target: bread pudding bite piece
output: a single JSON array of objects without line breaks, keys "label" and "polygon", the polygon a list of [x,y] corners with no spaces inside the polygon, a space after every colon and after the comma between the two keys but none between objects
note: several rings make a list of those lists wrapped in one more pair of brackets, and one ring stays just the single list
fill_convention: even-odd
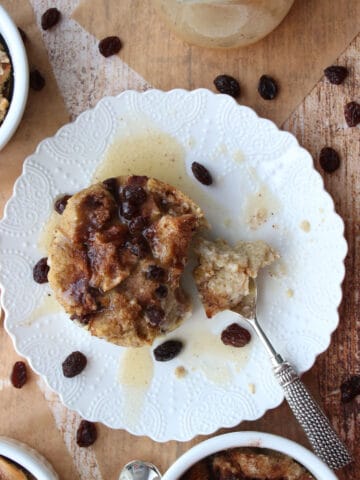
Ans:
[{"label": "bread pudding bite piece", "polygon": [[256,279],[259,270],[275,261],[279,256],[277,252],[263,241],[246,242],[240,241],[233,248],[224,240],[211,241],[199,238],[195,246],[195,251],[199,263],[193,272],[195,280],[207,317],[211,318],[220,311],[231,310],[244,314],[249,305],[250,279]]},{"label": "bread pudding bite piece", "polygon": [[179,283],[187,261],[189,244],[195,232],[207,225],[201,209],[190,199],[177,189],[161,181],[143,176],[124,176],[106,180],[81,191],[68,200],[53,238],[49,251],[49,281],[59,302],[69,314],[94,335],[123,346],[137,347],[152,343],[157,336],[178,326],[191,310],[190,300]]}]

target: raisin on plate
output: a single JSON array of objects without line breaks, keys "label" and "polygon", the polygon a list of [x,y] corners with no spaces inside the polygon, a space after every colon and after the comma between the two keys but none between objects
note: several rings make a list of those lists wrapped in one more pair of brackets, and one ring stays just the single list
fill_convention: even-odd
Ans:
[{"label": "raisin on plate", "polygon": [[66,207],[68,201],[71,197],[71,195],[65,195],[60,198],[56,200],[54,204],[54,208],[57,213],[61,215],[64,211]]},{"label": "raisin on plate", "polygon": [[201,164],[197,162],[193,162],[191,168],[195,178],[201,183],[204,185],[208,186],[212,184],[213,180],[211,175],[207,168],[205,167]]},{"label": "raisin on plate", "polygon": [[224,344],[235,347],[243,347],[249,343],[251,339],[251,335],[249,331],[234,322],[221,332],[221,339]]},{"label": "raisin on plate", "polygon": [[70,354],[64,361],[62,364],[63,375],[68,378],[71,378],[81,373],[85,368],[87,364],[87,359],[85,355],[79,351],[75,351]]},{"label": "raisin on plate", "polygon": [[48,282],[48,277],[49,267],[47,263],[47,257],[44,257],[37,262],[33,269],[33,277],[34,281],[40,284]]},{"label": "raisin on plate", "polygon": [[176,340],[168,340],[156,347],[153,352],[154,356],[157,361],[167,361],[171,360],[177,356],[181,351],[183,347],[183,342]]}]

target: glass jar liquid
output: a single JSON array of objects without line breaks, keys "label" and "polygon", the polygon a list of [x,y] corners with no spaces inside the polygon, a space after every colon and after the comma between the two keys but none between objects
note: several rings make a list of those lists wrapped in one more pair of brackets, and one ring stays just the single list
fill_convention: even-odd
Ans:
[{"label": "glass jar liquid", "polygon": [[231,48],[248,45],[261,39],[278,26],[290,9],[295,0],[153,0],[158,10],[173,30],[183,39],[189,43],[204,47],[221,48]]}]

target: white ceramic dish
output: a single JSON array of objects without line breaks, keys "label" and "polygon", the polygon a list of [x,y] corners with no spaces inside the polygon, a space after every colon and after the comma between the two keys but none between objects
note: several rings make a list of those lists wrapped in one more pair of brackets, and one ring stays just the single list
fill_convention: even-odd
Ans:
[{"label": "white ceramic dish", "polygon": [[[283,259],[272,269],[263,271],[259,278],[259,319],[275,346],[301,373],[311,367],[317,355],[329,346],[331,334],[337,326],[345,257],[347,249],[343,234],[343,222],[335,212],[331,197],[324,191],[322,179],[314,169],[311,155],[299,146],[294,136],[277,128],[272,122],[259,118],[252,109],[238,105],[231,97],[201,89],[190,92],[179,90],[165,92],[150,90],[144,93],[127,91],[117,97],[103,98],[93,110],[85,112],[73,123],[65,126],[53,137],[44,140],[25,162],[23,173],[16,183],[13,196],[6,206],[5,216],[0,225],[0,268],[1,300],[6,313],[5,327],[12,338],[16,349],[61,397],[63,403],[89,420],[100,421],[113,428],[123,428],[137,435],[146,435],[157,441],[177,440],[185,441],[199,434],[209,434],[221,427],[231,427],[245,420],[254,420],[281,403],[284,395],[273,376],[266,352],[256,338],[244,349],[225,350],[219,339],[222,328],[238,320],[231,312],[224,312],[208,321],[197,299],[191,318],[169,336],[184,339],[185,350],[171,362],[153,362],[153,376],[141,385],[119,381],[119,364],[129,355],[129,351],[93,337],[73,323],[61,309],[45,309],[50,286],[36,284],[32,277],[32,266],[45,254],[38,248],[39,234],[53,210],[54,199],[59,195],[75,192],[89,185],[109,145],[116,140],[123,155],[126,144],[133,142],[136,148],[142,148],[140,158],[153,148],[147,136],[149,131],[164,132],[184,155],[157,173],[164,181],[180,163],[185,169],[183,178],[187,178],[186,191],[198,201],[213,226],[213,235],[232,241],[239,239],[263,239],[277,248]],[[272,214],[260,228],[251,231],[246,222],[249,201],[268,199]],[[74,379],[64,378],[61,368],[63,359],[73,350],[81,350],[89,359],[87,368]],[[193,179],[190,166],[194,160],[206,164],[216,180],[212,187],[204,187]],[[176,366],[185,366],[189,374],[179,379],[174,373]],[[216,350],[207,348],[205,340],[209,336],[220,345]],[[165,144],[157,142],[159,157]],[[188,288],[193,288],[189,278]]]},{"label": "white ceramic dish", "polygon": [[283,437],[266,433],[258,432],[242,431],[216,436],[200,443],[189,450],[175,461],[175,463],[166,471],[161,480],[177,480],[193,465],[202,459],[217,452],[231,448],[242,447],[257,447],[270,449],[288,455],[304,466],[317,480],[337,480],[335,474],[316,456],[310,451],[296,443]]},{"label": "white ceramic dish", "polygon": [[58,480],[58,476],[48,461],[35,450],[23,443],[10,438],[0,436],[0,456],[3,456],[15,462],[26,469],[30,473],[38,480]]},{"label": "white ceramic dish", "polygon": [[9,52],[13,69],[13,94],[7,114],[3,122],[0,126],[0,150],[7,144],[15,132],[22,118],[28,96],[29,76],[27,56],[23,42],[17,27],[5,9],[0,4],[0,33],[4,39]]}]

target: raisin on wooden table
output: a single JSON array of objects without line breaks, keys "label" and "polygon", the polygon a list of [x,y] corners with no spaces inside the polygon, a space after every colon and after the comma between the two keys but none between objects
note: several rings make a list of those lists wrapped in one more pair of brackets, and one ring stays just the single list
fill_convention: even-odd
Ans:
[{"label": "raisin on wooden table", "polygon": [[330,83],[337,85],[342,84],[345,79],[348,75],[348,73],[349,73],[347,68],[343,66],[337,66],[333,65],[328,67],[324,70],[324,74]]},{"label": "raisin on wooden table", "polygon": [[354,101],[347,103],[344,108],[344,113],[345,119],[349,127],[353,127],[357,126],[360,122],[360,104]]},{"label": "raisin on wooden table", "polygon": [[99,47],[98,47],[100,52],[104,57],[108,57],[118,53],[121,49],[122,45],[120,38],[116,36],[110,36],[103,39],[99,42]]},{"label": "raisin on wooden table", "polygon": [[51,28],[57,24],[59,22],[61,15],[60,11],[56,8],[50,8],[44,12],[41,18],[41,25],[43,30],[47,30]]},{"label": "raisin on wooden table", "polygon": [[221,93],[229,95],[235,98],[239,97],[240,93],[240,86],[238,81],[233,77],[229,75],[224,74],[217,76],[214,80],[214,84],[217,90]]},{"label": "raisin on wooden table", "polygon": [[267,75],[262,75],[259,80],[258,87],[258,91],[261,97],[266,100],[272,100],[277,96],[278,92],[278,87],[276,81],[271,77]]},{"label": "raisin on wooden table", "polygon": [[347,403],[354,399],[357,395],[360,395],[360,375],[354,375],[342,383],[340,388],[341,390],[341,400],[343,403]]},{"label": "raisin on wooden table", "polygon": [[96,441],[97,437],[97,430],[95,424],[86,420],[82,420],[77,430],[76,437],[76,441],[79,447],[88,447],[92,445]]},{"label": "raisin on wooden table", "polygon": [[41,73],[36,69],[32,69],[34,70],[30,71],[29,78],[29,85],[32,90],[36,91],[40,91],[44,88],[45,84],[45,80]]},{"label": "raisin on wooden table", "polygon": [[23,387],[25,384],[27,380],[27,370],[26,365],[23,361],[19,361],[14,364],[11,374],[10,378],[11,382],[14,387],[19,389]]},{"label": "raisin on wooden table", "polygon": [[329,147],[325,147],[321,149],[319,157],[319,162],[321,167],[325,172],[330,173],[334,172],[335,171],[339,168],[340,164],[340,159],[339,155],[333,148]]}]

